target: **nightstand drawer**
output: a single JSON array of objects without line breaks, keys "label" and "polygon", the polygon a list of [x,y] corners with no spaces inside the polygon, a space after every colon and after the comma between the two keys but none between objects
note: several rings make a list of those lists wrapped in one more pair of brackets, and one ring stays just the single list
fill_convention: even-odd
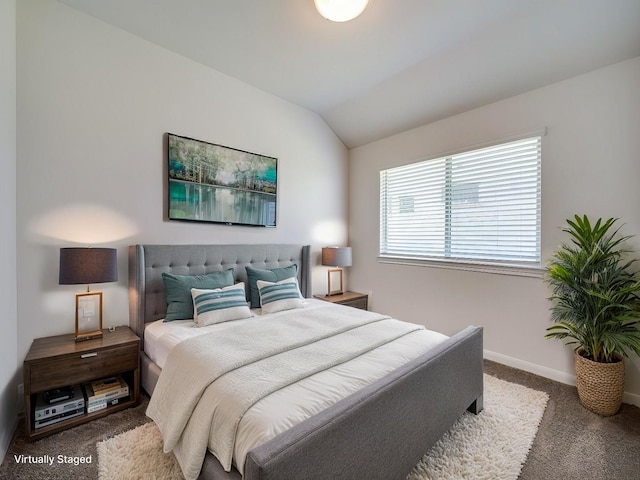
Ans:
[{"label": "nightstand drawer", "polygon": [[368,301],[367,297],[363,297],[363,298],[356,299],[343,302],[342,301],[342,305],[344,305],[348,306],[365,310],[367,310],[367,305]]},{"label": "nightstand drawer", "polygon": [[80,383],[101,377],[112,375],[129,370],[138,369],[138,348],[136,344],[124,346],[76,353],[56,359],[52,359],[41,364],[33,363],[30,369],[30,383],[31,392],[39,392],[66,385],[71,380],[75,383]]}]

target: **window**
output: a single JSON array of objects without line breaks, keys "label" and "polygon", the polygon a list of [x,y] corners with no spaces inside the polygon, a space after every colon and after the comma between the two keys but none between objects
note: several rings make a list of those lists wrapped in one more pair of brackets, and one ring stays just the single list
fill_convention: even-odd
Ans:
[{"label": "window", "polygon": [[383,260],[419,260],[515,267],[540,267],[540,208],[541,136],[529,138],[385,170],[380,172],[380,255]]}]

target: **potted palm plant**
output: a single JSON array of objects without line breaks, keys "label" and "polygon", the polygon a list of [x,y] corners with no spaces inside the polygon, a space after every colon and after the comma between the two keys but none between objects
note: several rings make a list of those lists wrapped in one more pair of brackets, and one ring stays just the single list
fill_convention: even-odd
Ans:
[{"label": "potted palm plant", "polygon": [[615,415],[621,406],[624,389],[624,357],[631,353],[640,354],[640,297],[640,278],[631,268],[637,259],[626,260],[622,258],[628,253],[621,245],[632,236],[619,236],[619,228],[615,226],[618,219],[597,220],[593,225],[587,217],[576,215],[563,230],[570,235],[571,242],[562,245],[549,262],[547,269],[547,280],[552,289],[551,319],[555,323],[547,329],[546,338],[569,339],[566,343],[574,346],[576,381],[580,401],[586,408],[601,415]]}]

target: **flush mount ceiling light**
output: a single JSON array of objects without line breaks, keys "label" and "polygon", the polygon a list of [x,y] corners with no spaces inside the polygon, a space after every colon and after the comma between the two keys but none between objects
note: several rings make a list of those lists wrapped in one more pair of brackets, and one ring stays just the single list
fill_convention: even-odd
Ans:
[{"label": "flush mount ceiling light", "polygon": [[364,11],[368,4],[369,0],[314,0],[316,8],[323,17],[335,22],[345,22],[353,19],[360,15]]}]

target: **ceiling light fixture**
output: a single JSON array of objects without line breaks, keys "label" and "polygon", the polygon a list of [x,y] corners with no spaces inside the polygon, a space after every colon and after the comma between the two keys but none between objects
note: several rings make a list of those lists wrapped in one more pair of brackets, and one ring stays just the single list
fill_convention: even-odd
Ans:
[{"label": "ceiling light fixture", "polygon": [[360,15],[364,11],[368,4],[369,0],[314,0],[314,3],[319,13],[324,17],[335,22],[345,22],[353,19]]}]

